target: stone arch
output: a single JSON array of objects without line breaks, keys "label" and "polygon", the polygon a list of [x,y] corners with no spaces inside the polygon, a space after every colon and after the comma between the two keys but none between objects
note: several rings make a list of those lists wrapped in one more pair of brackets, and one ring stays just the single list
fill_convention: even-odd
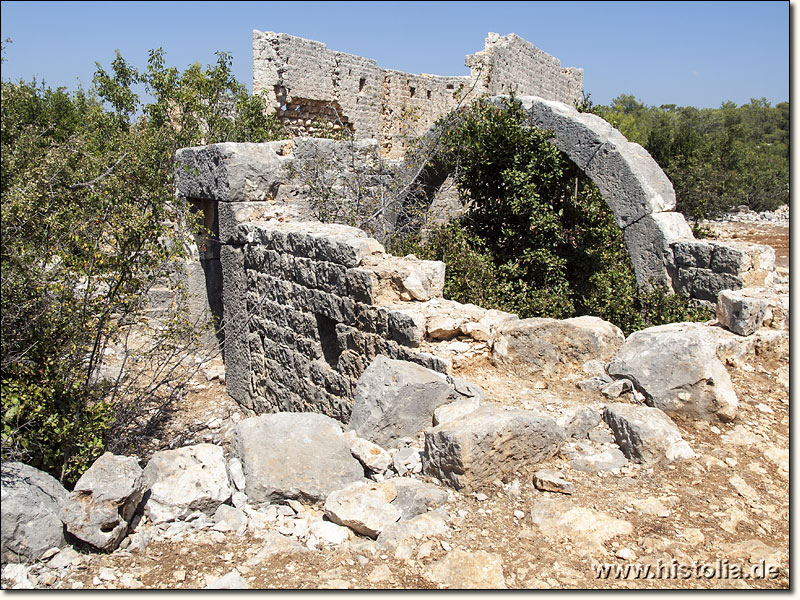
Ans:
[{"label": "stone arch", "polygon": [[[673,186],[656,162],[641,145],[628,141],[621,133],[600,117],[587,113],[581,113],[566,104],[533,96],[518,97],[528,114],[530,125],[554,131],[554,142],[597,186],[623,232],[626,248],[631,258],[639,286],[649,287],[652,282],[672,290],[677,290],[677,272],[671,243],[695,239],[682,214],[674,211],[676,201]],[[487,99],[500,107],[509,97],[497,96]]]}]

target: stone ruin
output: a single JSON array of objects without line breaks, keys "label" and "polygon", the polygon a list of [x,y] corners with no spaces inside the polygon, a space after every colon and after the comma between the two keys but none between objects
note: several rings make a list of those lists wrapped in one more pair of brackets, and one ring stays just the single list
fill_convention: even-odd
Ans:
[{"label": "stone ruin", "polygon": [[466,57],[466,64],[470,69],[470,76],[417,75],[379,68],[374,60],[327,49],[323,43],[280,33],[253,31],[253,92],[265,94],[280,118],[296,136],[312,136],[325,131],[350,131],[357,140],[377,140],[379,152],[383,157],[400,158],[404,157],[409,127],[425,132],[441,117],[460,105],[479,97],[515,94],[519,96],[533,95],[573,105],[582,100],[583,69],[562,68],[559,60],[513,34],[502,36],[490,32],[483,50]]},{"label": "stone ruin", "polygon": [[[647,152],[600,118],[571,107],[582,94],[582,70],[560,68],[560,63],[517,36],[488,35],[485,50],[466,58],[473,71],[467,79],[415,76],[379,69],[373,61],[327,50],[323,44],[291,36],[255,31],[254,36],[254,88],[270,93],[281,117],[302,133],[314,133],[313,124],[333,113],[313,112],[314,119],[299,118],[314,107],[327,106],[362,141],[348,142],[308,137],[258,144],[228,142],[178,151],[176,175],[178,193],[201,209],[213,237],[202,241],[202,263],[211,312],[223,318],[228,391],[240,404],[257,412],[314,411],[347,420],[357,380],[377,354],[413,362],[443,373],[450,372],[453,355],[439,343],[459,336],[465,343],[461,350],[496,354],[495,343],[504,326],[518,318],[514,315],[443,300],[444,264],[392,256],[360,229],[316,221],[298,166],[315,161],[336,172],[346,172],[355,153],[359,162],[397,153],[395,116],[413,106],[422,107],[423,129],[459,101],[444,92],[459,81],[475,97],[510,91],[527,94],[521,98],[531,125],[555,131],[555,143],[595,182],[617,219],[641,286],[659,284],[714,307],[719,292],[770,283],[775,254],[771,247],[750,244],[696,240],[681,213],[674,212],[675,194],[670,181]],[[414,94],[395,91],[401,80]]]},{"label": "stone ruin", "polygon": [[[628,461],[647,467],[698,458],[667,413],[699,421],[727,423],[736,420],[739,401],[724,363],[735,365],[749,356],[788,358],[788,285],[772,286],[774,251],[764,246],[695,240],[675,205],[673,187],[646,152],[594,115],[580,114],[565,103],[533,95],[521,98],[533,125],[555,130],[557,145],[594,180],[617,218],[642,286],[654,281],[716,306],[718,324],[676,323],[637,331],[626,339],[617,327],[598,318],[532,319],[442,299],[445,264],[387,254],[381,244],[357,228],[316,221],[298,164],[323,160],[330,170],[345,169],[354,152],[364,161],[380,152],[374,139],[348,143],[305,137],[261,144],[216,144],[177,152],[177,192],[198,207],[212,236],[198,241],[202,277],[190,278],[190,290],[205,289],[205,311],[223,318],[227,391],[248,412],[271,413],[233,420],[228,456],[219,444],[200,443],[156,452],[142,470],[136,458],[104,454],[82,475],[71,494],[50,476],[22,463],[2,463],[2,577],[16,588],[34,587],[32,580],[50,586],[81,560],[70,544],[108,552],[142,550],[153,540],[224,542],[223,532],[254,533],[262,549],[243,564],[250,569],[273,552],[292,553],[335,546],[365,548],[351,533],[374,540],[376,556],[408,559],[420,539],[450,537],[452,491],[413,477],[420,472],[457,491],[476,490],[499,483],[511,496],[520,489],[519,469],[544,464],[559,453],[575,470],[593,473],[618,472]],[[633,401],[563,407],[512,408],[487,401],[481,388],[450,373],[455,363],[483,356],[510,375],[542,377],[593,375],[575,384],[612,400],[629,392]],[[562,523],[573,543],[586,543],[606,556],[605,540],[632,532],[632,523],[549,497],[534,504],[529,517],[547,537],[562,538]],[[430,565],[424,577],[445,587],[506,587],[499,555],[450,549],[440,540],[448,556]],[[576,489],[560,472],[538,469],[531,479],[536,490],[570,496]],[[255,50],[272,38],[275,51],[288,45],[325,51],[317,42],[256,32]],[[533,49],[516,36],[489,37],[484,64],[499,64],[488,50]],[[739,424],[721,437],[729,445],[759,445],[762,439]],[[207,588],[246,588],[248,584],[235,569],[222,578],[206,580]],[[788,482],[788,450],[770,446],[765,453]],[[757,493],[737,474],[729,481],[750,506]],[[144,587],[132,572],[119,577],[123,587]],[[440,575],[452,563],[465,564],[462,573]],[[633,503],[655,503],[659,518],[667,510],[653,497]],[[101,569],[95,585],[118,578]],[[492,565],[491,577],[472,577]],[[524,511],[514,511],[514,523],[526,517]],[[474,500],[489,500],[486,494],[473,492]]]}]

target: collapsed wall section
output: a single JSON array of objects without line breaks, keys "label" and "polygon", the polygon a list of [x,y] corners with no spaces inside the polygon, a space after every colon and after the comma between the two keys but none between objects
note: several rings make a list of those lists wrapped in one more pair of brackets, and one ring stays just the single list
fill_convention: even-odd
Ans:
[{"label": "collapsed wall section", "polygon": [[426,131],[441,117],[459,105],[479,97],[501,94],[535,95],[573,105],[582,100],[582,69],[562,68],[559,60],[514,34],[501,36],[490,32],[483,51],[466,57],[466,65],[471,68],[468,76],[418,75],[380,68],[374,60],[330,50],[323,43],[281,33],[257,31],[253,31],[253,92],[265,94],[278,115],[294,135],[317,135],[349,131],[357,139],[376,139],[383,156],[394,158],[402,157],[411,138]]}]

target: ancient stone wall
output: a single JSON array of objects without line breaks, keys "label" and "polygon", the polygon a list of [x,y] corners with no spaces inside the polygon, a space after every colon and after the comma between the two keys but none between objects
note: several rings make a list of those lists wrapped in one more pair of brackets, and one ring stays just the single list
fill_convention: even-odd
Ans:
[{"label": "ancient stone wall", "polygon": [[226,378],[229,395],[255,412],[296,411],[320,412],[347,422],[356,381],[377,354],[408,361],[445,373],[451,368],[446,360],[414,349],[420,342],[412,317],[391,307],[414,294],[423,297],[441,296],[445,265],[411,258],[393,260],[385,255],[382,246],[359,230],[344,226],[304,222],[289,223],[265,222],[238,225],[223,243],[221,256],[224,280]]},{"label": "ancient stone wall", "polygon": [[466,57],[466,65],[470,67],[470,75],[452,77],[423,74],[417,75],[379,68],[374,60],[328,50],[323,43],[279,33],[253,31],[253,88],[255,93],[263,92],[294,135],[317,135],[323,132],[352,132],[356,139],[376,139],[383,156],[395,158],[403,156],[408,136],[424,133],[442,116],[463,102],[482,96],[502,94],[532,95],[573,105],[582,99],[582,69],[562,68],[559,60],[513,34],[502,36],[492,33],[487,37],[484,50]]}]

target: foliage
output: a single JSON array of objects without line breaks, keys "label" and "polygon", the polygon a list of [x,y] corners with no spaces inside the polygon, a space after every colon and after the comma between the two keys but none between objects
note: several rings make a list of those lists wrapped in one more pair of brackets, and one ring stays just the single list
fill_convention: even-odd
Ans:
[{"label": "foliage", "polygon": [[597,315],[620,326],[627,333],[654,324],[706,316],[690,311],[687,298],[657,289],[647,292],[640,290],[618,226],[596,187],[551,143],[552,133],[526,126],[526,114],[519,102],[512,99],[503,107],[479,101],[460,113],[457,124],[444,132],[444,161],[452,171],[463,199],[468,209],[464,216],[422,238],[411,239],[402,249],[427,259],[443,260],[447,264],[445,294],[449,298],[518,313],[522,317],[542,316],[562,319],[581,314]]},{"label": "foliage", "polygon": [[[149,292],[154,285],[170,285],[179,301],[181,297],[181,268],[193,224],[188,207],[174,197],[173,156],[179,147],[222,141],[262,141],[280,134],[276,119],[266,116],[264,99],[250,96],[230,73],[230,56],[219,52],[217,63],[203,70],[197,63],[184,71],[165,66],[162,50],[151,51],[147,68],[141,73],[117,54],[108,71],[98,64],[92,90],[72,93],[35,83],[2,81],[2,362],[3,458],[18,458],[49,471],[66,483],[72,483],[104,448],[122,448],[132,430],[146,426],[168,402],[181,395],[186,376],[180,374],[180,362],[196,343],[197,332],[180,302],[156,324],[145,318]],[[129,357],[121,372],[109,374],[104,358],[112,348],[126,348],[134,327],[148,334],[124,354]],[[142,84],[154,100],[143,103],[133,89]],[[153,414],[143,415],[143,402],[161,401]]]},{"label": "foliage", "polygon": [[738,205],[746,205],[756,211],[773,210],[789,201],[789,103],[782,102],[773,107],[764,99],[752,99],[749,103],[738,107],[732,102],[723,103],[719,109],[701,109],[671,105],[656,107],[645,106],[631,95],[621,95],[613,100],[610,106],[591,105],[587,109],[602,117],[619,129],[628,139],[644,146],[667,174],[675,188],[679,211],[691,219],[713,218]]}]

